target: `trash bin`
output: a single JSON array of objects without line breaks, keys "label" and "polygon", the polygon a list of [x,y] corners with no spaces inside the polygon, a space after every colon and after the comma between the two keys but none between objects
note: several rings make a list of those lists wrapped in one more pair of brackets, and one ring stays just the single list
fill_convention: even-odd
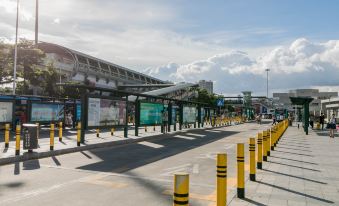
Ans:
[{"label": "trash bin", "polygon": [[32,151],[33,149],[37,149],[38,147],[38,126],[35,124],[23,124],[23,149],[26,150]]}]

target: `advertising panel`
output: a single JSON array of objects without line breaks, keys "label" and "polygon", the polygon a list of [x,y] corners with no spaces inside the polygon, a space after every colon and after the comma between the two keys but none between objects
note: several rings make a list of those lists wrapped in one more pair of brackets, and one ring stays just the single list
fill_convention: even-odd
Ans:
[{"label": "advertising panel", "polygon": [[0,102],[0,123],[5,123],[12,122],[13,108],[13,102]]},{"label": "advertising panel", "polygon": [[177,115],[176,115],[178,107],[173,106],[172,109],[171,114],[172,112],[171,116],[172,114],[171,119],[171,125],[172,125],[176,124],[177,120]]},{"label": "advertising panel", "polygon": [[205,118],[205,108],[201,108],[201,122],[203,122]]},{"label": "advertising panel", "polygon": [[76,106],[76,121],[80,121],[81,119],[81,106],[82,105],[78,104]]},{"label": "advertising panel", "polygon": [[144,102],[140,102],[140,125],[157,125],[162,124],[162,113],[164,109],[164,105],[159,103],[152,103]]},{"label": "advertising panel", "polygon": [[125,125],[126,115],[126,101],[107,99],[93,98],[89,98],[88,101],[88,126],[104,126],[121,125]]},{"label": "advertising panel", "polygon": [[196,107],[186,106],[184,106],[183,109],[183,123],[195,123],[196,121],[197,114],[197,110]]},{"label": "advertising panel", "polygon": [[31,110],[30,121],[35,122],[48,122],[59,121],[64,119],[64,105],[55,103],[50,104],[48,103],[32,103],[31,108]]}]

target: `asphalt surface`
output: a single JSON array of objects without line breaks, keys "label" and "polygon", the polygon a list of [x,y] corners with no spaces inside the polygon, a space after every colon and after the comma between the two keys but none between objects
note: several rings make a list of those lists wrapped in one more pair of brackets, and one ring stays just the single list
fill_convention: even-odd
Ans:
[{"label": "asphalt surface", "polygon": [[[245,150],[248,151],[248,138],[254,136],[260,131],[269,127],[269,124],[259,125],[253,122],[241,125],[210,129],[200,129],[166,135],[154,141],[100,149],[13,164],[0,167],[0,205],[23,205],[27,206],[48,205],[120,205],[133,206],[138,205],[159,206],[172,204],[173,182],[173,174],[179,172],[186,172],[190,174],[190,205],[215,205],[215,159],[218,152],[226,152],[228,156],[228,202],[234,197],[236,180],[236,143],[246,143]],[[246,178],[248,173],[248,157],[246,159]]]}]

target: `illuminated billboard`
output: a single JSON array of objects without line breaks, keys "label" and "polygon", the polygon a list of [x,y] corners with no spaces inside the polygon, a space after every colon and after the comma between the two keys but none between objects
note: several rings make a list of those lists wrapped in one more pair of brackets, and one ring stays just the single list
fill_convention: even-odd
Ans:
[{"label": "illuminated billboard", "polygon": [[7,123],[12,122],[13,108],[13,102],[0,102],[0,123]]},{"label": "illuminated billboard", "polygon": [[32,103],[31,106],[31,110],[30,121],[35,122],[53,122],[62,121],[64,118],[64,105],[56,103]]},{"label": "illuminated billboard", "polygon": [[141,102],[140,103],[140,125],[157,125],[162,124],[162,114],[164,109],[164,105],[160,103]]},{"label": "illuminated billboard", "polygon": [[88,98],[88,122],[87,126],[91,127],[100,126],[125,125],[126,121],[126,103],[125,101],[109,99],[92,98]]},{"label": "illuminated billboard", "polygon": [[184,106],[183,109],[183,123],[195,123],[196,121],[197,114],[197,110],[196,107],[188,106]]}]

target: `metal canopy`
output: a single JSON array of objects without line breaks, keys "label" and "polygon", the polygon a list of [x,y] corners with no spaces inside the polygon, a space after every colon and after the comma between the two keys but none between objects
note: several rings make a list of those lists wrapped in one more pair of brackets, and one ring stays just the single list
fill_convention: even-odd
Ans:
[{"label": "metal canopy", "polygon": [[302,105],[304,110],[303,124],[306,135],[308,135],[309,119],[309,104],[315,99],[311,97],[290,97],[290,99],[293,105]]}]

